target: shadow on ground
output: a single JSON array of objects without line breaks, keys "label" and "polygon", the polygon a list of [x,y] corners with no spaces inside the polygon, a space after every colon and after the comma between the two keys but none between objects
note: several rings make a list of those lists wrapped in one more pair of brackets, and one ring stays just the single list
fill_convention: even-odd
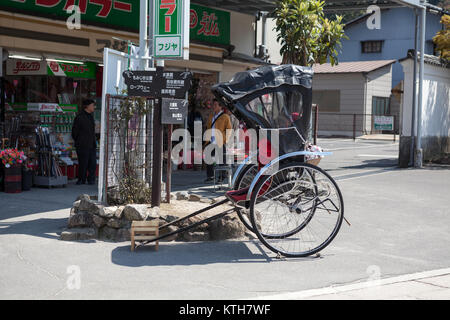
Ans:
[{"label": "shadow on ground", "polygon": [[82,194],[97,195],[97,186],[87,185],[78,186],[73,183],[69,183],[66,188],[59,187],[50,189],[33,187],[30,191],[26,191],[16,194],[11,194],[0,192],[0,221],[17,217],[20,217],[32,214],[48,212],[71,208],[77,197]]},{"label": "shadow on ground", "polygon": [[280,261],[297,261],[301,260],[308,261],[319,259],[314,257],[300,258],[291,258],[288,260],[276,258],[275,254],[269,251],[256,240],[245,240],[243,241],[219,241],[191,242],[159,243],[159,250],[155,251],[154,245],[150,244],[139,247],[133,252],[130,251],[130,246],[128,245],[118,247],[112,251],[111,259],[114,264],[130,267],[155,266],[205,265],[216,263],[268,263]]}]

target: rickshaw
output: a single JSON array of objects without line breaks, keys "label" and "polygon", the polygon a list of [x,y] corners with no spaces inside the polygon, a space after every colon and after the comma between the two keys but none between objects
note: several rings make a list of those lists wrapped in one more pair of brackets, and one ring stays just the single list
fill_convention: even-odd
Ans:
[{"label": "rickshaw", "polygon": [[[177,223],[225,203],[231,203],[233,208],[208,218],[145,242],[155,241],[192,228],[235,211],[243,224],[269,249],[281,257],[303,257],[318,253],[331,243],[337,234],[344,218],[344,203],[340,189],[331,176],[321,168],[311,163],[310,159],[332,154],[328,152],[310,151],[312,132],[311,118],[312,110],[312,68],[294,65],[264,66],[238,73],[230,81],[213,85],[212,90],[214,95],[236,118],[244,123],[247,129],[252,129],[257,132],[258,146],[256,153],[248,155],[235,171],[232,181],[233,190],[226,192],[224,199],[212,205],[164,225],[160,229]],[[264,163],[261,159],[261,149],[269,148],[271,156]],[[272,150],[278,151],[274,158]]]}]

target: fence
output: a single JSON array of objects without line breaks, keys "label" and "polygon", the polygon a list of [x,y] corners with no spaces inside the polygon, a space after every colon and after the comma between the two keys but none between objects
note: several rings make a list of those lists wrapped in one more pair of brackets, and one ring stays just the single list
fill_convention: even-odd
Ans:
[{"label": "fence", "polygon": [[313,127],[316,135],[323,136],[342,136],[351,137],[354,139],[359,136],[373,134],[393,134],[395,139],[395,135],[399,134],[399,114],[387,115],[357,114],[355,113],[338,113],[320,112],[320,106],[319,108],[319,112],[313,112]]},{"label": "fence", "polygon": [[106,133],[104,165],[104,188],[106,197],[105,199],[108,204],[113,205],[125,203],[149,203],[151,198],[151,174],[152,166],[151,155],[152,149],[151,114],[153,102],[149,99],[143,98],[133,98],[120,96],[106,95]]}]

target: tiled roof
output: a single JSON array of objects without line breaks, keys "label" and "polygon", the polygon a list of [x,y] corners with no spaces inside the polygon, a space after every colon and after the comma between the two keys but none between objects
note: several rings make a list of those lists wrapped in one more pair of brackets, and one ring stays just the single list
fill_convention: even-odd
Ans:
[{"label": "tiled roof", "polygon": [[370,72],[391,64],[395,63],[397,60],[376,60],[374,61],[365,61],[345,62],[341,62],[337,65],[333,66],[329,63],[324,64],[320,65],[321,64],[316,64],[312,67],[315,74],[326,73],[357,73]]}]

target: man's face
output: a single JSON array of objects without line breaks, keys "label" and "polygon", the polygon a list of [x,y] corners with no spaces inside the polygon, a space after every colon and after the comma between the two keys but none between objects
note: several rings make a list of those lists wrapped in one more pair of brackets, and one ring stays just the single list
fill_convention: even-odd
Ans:
[{"label": "man's face", "polygon": [[85,109],[85,111],[89,113],[93,113],[95,110],[95,104],[93,103],[89,104]]},{"label": "man's face", "polygon": [[221,111],[221,107],[219,103],[216,101],[214,101],[213,104],[213,110],[216,114],[217,113]]}]

